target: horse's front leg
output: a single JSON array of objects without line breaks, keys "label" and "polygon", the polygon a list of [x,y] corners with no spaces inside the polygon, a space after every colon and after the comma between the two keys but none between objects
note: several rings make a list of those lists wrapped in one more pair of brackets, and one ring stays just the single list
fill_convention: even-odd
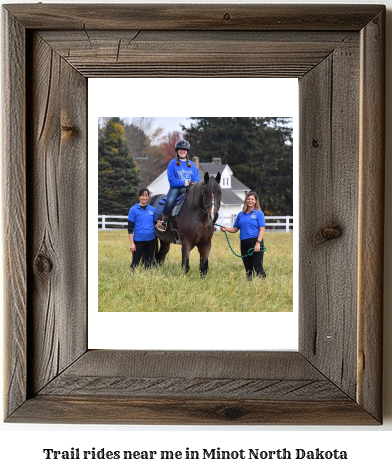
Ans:
[{"label": "horse's front leg", "polygon": [[207,243],[209,244],[199,245],[198,248],[200,256],[200,273],[202,277],[207,275],[208,271],[208,259],[211,247],[211,242]]},{"label": "horse's front leg", "polygon": [[187,241],[183,241],[182,246],[182,267],[185,271],[187,274],[190,268],[189,263],[189,259],[191,248],[188,242]]}]

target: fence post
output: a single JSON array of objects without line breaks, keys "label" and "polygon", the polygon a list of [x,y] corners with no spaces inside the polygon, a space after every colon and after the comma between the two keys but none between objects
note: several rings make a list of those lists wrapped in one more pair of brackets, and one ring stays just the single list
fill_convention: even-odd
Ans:
[{"label": "fence post", "polygon": [[288,233],[290,229],[290,216],[286,216],[286,233]]},{"label": "fence post", "polygon": [[105,215],[102,215],[102,230],[105,230]]}]

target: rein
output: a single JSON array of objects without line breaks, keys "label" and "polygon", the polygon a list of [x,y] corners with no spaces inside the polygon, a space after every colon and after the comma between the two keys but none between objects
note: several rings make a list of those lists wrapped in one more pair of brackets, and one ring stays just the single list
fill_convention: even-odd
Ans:
[{"label": "rein", "polygon": [[[238,257],[243,258],[247,257],[252,256],[254,252],[254,248],[250,248],[246,254],[244,255],[239,255],[235,253],[231,246],[227,235],[227,231],[225,231],[225,234],[228,245],[234,255]],[[266,247],[260,247],[260,252],[266,252]],[[215,223],[214,226],[223,227],[220,225]]]}]

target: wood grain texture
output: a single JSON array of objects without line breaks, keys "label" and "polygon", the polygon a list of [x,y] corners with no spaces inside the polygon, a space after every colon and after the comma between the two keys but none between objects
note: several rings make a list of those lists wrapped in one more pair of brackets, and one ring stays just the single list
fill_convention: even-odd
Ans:
[{"label": "wood grain texture", "polygon": [[349,399],[338,401],[322,401],[242,400],[232,400],[224,399],[204,400],[199,398],[189,399],[129,398],[98,396],[75,397],[71,396],[39,396],[27,401],[14,415],[9,421],[14,422],[55,423],[83,423],[149,424],[157,425],[161,424],[244,425],[349,425],[374,425],[378,423],[355,402]]},{"label": "wood grain texture", "polygon": [[311,32],[294,32],[284,35],[274,32],[162,31],[107,31],[85,30],[80,32],[48,31],[40,32],[42,39],[46,42],[77,70],[87,77],[125,77],[139,75],[178,76],[182,77],[210,75],[223,77],[241,75],[245,72],[260,77],[299,77],[305,74],[337,47],[344,43],[356,42],[357,34],[346,32],[333,32],[321,35]]},{"label": "wood grain texture", "polygon": [[357,118],[359,114],[359,49],[343,47],[338,48],[299,82],[300,92],[301,153],[300,160],[300,293],[299,297],[300,317],[300,342],[301,352],[326,375],[352,397],[356,395],[356,332],[357,310],[356,291],[358,227],[357,219],[358,201],[358,179],[359,167],[358,156],[359,130]]},{"label": "wood grain texture", "polygon": [[301,354],[293,352],[247,352],[195,351],[120,351],[96,350],[88,352],[55,380],[41,391],[39,395],[72,395],[77,396],[94,395],[98,388],[100,395],[142,398],[193,398],[197,396],[203,399],[224,398],[232,399],[265,400],[277,399],[282,400],[344,400],[346,395],[312,366],[308,362]]},{"label": "wood grain texture", "polygon": [[[27,308],[26,221],[26,150],[25,55],[25,32],[19,21],[4,11],[3,20],[3,101],[2,119],[3,125],[2,170],[3,177],[4,255],[4,300],[6,364],[4,385],[5,389],[5,416],[9,415],[21,405],[26,399],[27,368],[26,353],[27,340],[26,323]],[[18,70],[18,75],[13,74]]]},{"label": "wood grain texture", "polygon": [[[28,168],[29,177],[28,200],[29,233],[30,325],[29,347],[34,363],[30,366],[29,387],[31,394],[35,393],[86,351],[87,285],[87,175],[86,146],[86,79],[79,74],[36,35],[29,37],[32,58],[30,132],[31,144]],[[82,320],[76,323],[75,314]]]},{"label": "wood grain texture", "polygon": [[357,400],[380,420],[382,416],[382,320],[379,315],[383,313],[383,258],[384,236],[384,168],[385,140],[385,11],[378,15],[361,31],[361,90],[360,103],[361,131],[360,139],[359,216],[359,234],[358,257],[359,262],[358,285],[358,377]]},{"label": "wood grain texture", "polygon": [[31,420],[50,423],[62,423],[71,421],[76,423],[223,424],[354,424],[377,424],[376,420],[298,353],[272,352],[204,352],[119,351],[96,350],[88,352],[41,390],[37,396],[25,403],[9,421],[18,422],[27,422]]},{"label": "wood grain texture", "polygon": [[296,352],[222,351],[134,351],[90,350],[67,370],[67,375],[78,376],[83,374],[87,376],[140,377],[201,377],[218,379],[223,378],[255,378],[259,377],[270,379],[275,377],[290,380],[324,380],[324,376],[307,361],[301,354]]},{"label": "wood grain texture", "polygon": [[[312,424],[381,424],[382,229],[384,136],[385,6],[270,5],[190,6],[168,5],[6,5],[5,6],[5,142],[6,263],[7,281],[5,309],[7,325],[6,421],[65,423]],[[185,77],[267,77],[275,74],[300,77],[301,140],[300,300],[301,322],[299,353],[86,351],[86,238],[87,205],[86,104],[87,76],[178,77],[185,71]],[[194,55],[184,70],[177,43],[181,38],[186,52]]]},{"label": "wood grain texture", "polygon": [[104,30],[119,29],[210,30],[241,30],[326,31],[356,31],[364,27],[380,10],[380,5],[308,5],[223,5],[178,5],[172,4],[156,5],[82,4],[74,5],[70,4],[54,5],[43,4],[31,5],[15,5],[5,6],[11,13],[18,17],[25,27],[38,30],[52,28],[58,29],[81,30],[100,29]]}]

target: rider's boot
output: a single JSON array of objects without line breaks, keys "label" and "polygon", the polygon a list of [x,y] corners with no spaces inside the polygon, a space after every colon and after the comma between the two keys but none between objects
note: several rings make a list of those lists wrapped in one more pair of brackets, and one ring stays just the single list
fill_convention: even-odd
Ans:
[{"label": "rider's boot", "polygon": [[168,217],[163,214],[162,215],[162,224],[158,224],[157,227],[158,230],[162,232],[164,232],[166,230],[168,221]]}]

